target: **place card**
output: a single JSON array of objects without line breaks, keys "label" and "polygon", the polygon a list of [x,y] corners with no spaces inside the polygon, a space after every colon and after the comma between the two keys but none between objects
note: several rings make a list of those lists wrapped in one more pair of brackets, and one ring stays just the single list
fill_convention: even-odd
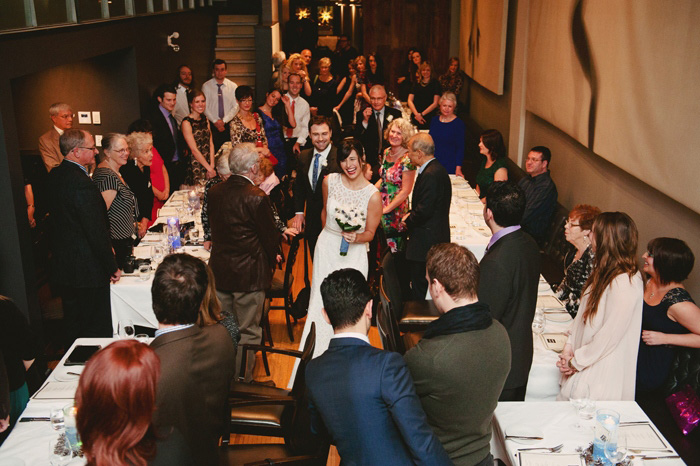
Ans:
[{"label": "place card", "polygon": [[554,296],[538,296],[536,307],[539,309],[548,310],[565,310],[564,305]]},{"label": "place card", "polygon": [[39,390],[33,395],[32,399],[72,399],[75,397],[75,393],[78,387],[78,380],[70,382],[48,382]]},{"label": "place card", "polygon": [[666,450],[668,447],[657,433],[655,429],[649,423],[641,424],[634,424],[624,425],[624,423],[619,426],[619,435],[624,435],[627,440],[627,449],[646,450]]},{"label": "place card", "polygon": [[519,455],[520,459],[520,466],[585,466],[585,463],[579,454],[544,453],[521,452]]},{"label": "place card", "polygon": [[542,333],[540,336],[546,349],[559,353],[563,350],[566,343],[568,339],[568,335],[563,333]]}]

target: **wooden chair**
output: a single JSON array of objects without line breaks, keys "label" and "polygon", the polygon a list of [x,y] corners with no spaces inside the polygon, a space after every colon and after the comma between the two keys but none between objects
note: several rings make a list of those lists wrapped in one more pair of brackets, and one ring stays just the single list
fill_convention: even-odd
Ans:
[{"label": "wooden chair", "polygon": [[393,306],[387,295],[384,285],[384,278],[382,274],[380,278],[379,290],[380,298],[380,303],[379,310],[377,314],[377,325],[382,343],[385,350],[393,351],[402,354],[416,345],[422,336],[422,332],[407,332],[402,335],[399,330],[398,324],[393,311]]},{"label": "wooden chair", "polygon": [[[296,236],[292,239],[289,251],[286,258],[286,262],[284,270],[276,268],[273,276],[272,285],[266,294],[266,298],[271,300],[278,298],[285,300],[283,305],[270,305],[268,309],[284,309],[288,334],[291,342],[294,341],[291,319],[296,323],[297,319],[293,317],[292,312],[293,299],[292,290],[292,286],[294,282],[293,270],[298,254],[300,242],[303,236],[301,234]],[[265,329],[269,336],[269,321],[267,321]],[[273,346],[271,337],[268,340],[270,346]]]}]

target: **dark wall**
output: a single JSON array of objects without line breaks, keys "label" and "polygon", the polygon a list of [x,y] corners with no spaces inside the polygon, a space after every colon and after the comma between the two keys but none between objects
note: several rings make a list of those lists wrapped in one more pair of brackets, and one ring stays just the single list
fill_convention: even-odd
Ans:
[{"label": "dark wall", "polygon": [[430,1],[410,0],[363,0],[364,53],[377,52],[384,61],[385,73],[389,90],[396,91],[396,79],[400,76],[399,71],[406,61],[409,47],[417,47],[422,51],[423,57],[432,63],[434,76],[438,76],[444,73],[448,66],[450,38],[450,22],[451,0],[434,0]]},{"label": "dark wall", "polygon": [[[208,10],[196,10],[74,25],[27,32],[0,35],[0,56],[4,65],[0,68],[0,216],[4,225],[0,229],[0,294],[12,297],[35,324],[40,320],[36,291],[30,231],[26,217],[20,149],[30,148],[33,138],[52,127],[47,112],[50,104],[58,100],[66,100],[74,105],[74,110],[101,110],[103,123],[101,127],[87,127],[102,131],[114,128],[124,132],[123,123],[137,117],[138,109],[148,106],[151,93],[159,83],[174,80],[177,66],[185,62],[192,67],[198,86],[210,76],[209,65],[214,55],[216,15]],[[176,53],[166,45],[166,36],[175,31],[179,32],[180,52]],[[114,59],[125,67],[111,74],[109,62]],[[25,78],[36,85],[36,95],[31,96],[33,88],[23,82]],[[93,108],[79,108],[82,103]]]}]

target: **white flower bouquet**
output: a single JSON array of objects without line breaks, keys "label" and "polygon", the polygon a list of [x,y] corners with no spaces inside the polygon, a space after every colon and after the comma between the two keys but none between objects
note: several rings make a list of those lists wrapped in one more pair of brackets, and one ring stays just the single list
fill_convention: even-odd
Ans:
[{"label": "white flower bouquet", "polygon": [[[335,207],[335,219],[342,231],[347,232],[357,231],[365,225],[366,218],[365,217],[365,212],[358,210],[353,207],[343,206]],[[346,256],[349,248],[349,244],[344,237],[341,239],[340,256]]]}]

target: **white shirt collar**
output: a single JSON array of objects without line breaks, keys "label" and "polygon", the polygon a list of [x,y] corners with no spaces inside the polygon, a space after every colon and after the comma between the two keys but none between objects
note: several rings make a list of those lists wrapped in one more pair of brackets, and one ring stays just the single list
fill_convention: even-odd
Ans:
[{"label": "white shirt collar", "polygon": [[171,327],[167,327],[162,329],[157,329],[155,333],[155,337],[168,333],[193,327],[196,324],[183,324],[175,326]]},{"label": "white shirt collar", "polygon": [[59,136],[62,136],[64,134],[64,130],[63,130],[59,128],[54,125],[54,129],[58,132]]},{"label": "white shirt collar", "polygon": [[370,342],[368,336],[360,333],[350,332],[343,332],[345,333],[334,334],[331,339],[350,338],[356,338],[364,341],[369,344],[370,344]]},{"label": "white shirt collar", "polygon": [[317,151],[315,147],[313,151],[314,157],[317,153],[321,154],[321,161],[325,160],[327,158],[332,147],[332,145],[330,142],[327,147],[322,151]]},{"label": "white shirt collar", "polygon": [[255,185],[254,181],[250,179],[250,178],[246,176],[241,174],[237,174],[237,176],[240,176],[248,180],[251,184]]},{"label": "white shirt collar", "polygon": [[429,163],[436,159],[433,156],[432,158],[423,164],[418,168],[418,175],[420,175],[422,173]]}]

